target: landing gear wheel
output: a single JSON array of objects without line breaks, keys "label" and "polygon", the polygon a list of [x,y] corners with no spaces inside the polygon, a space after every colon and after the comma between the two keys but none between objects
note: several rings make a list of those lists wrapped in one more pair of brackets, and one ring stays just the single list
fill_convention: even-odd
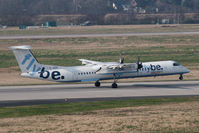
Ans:
[{"label": "landing gear wheel", "polygon": [[181,75],[180,74],[179,80],[183,80],[183,76]]},{"label": "landing gear wheel", "polygon": [[118,88],[117,83],[113,83],[112,86],[112,88],[117,88],[117,86]]},{"label": "landing gear wheel", "polygon": [[96,87],[100,87],[100,82],[98,81],[96,81],[95,84]]}]

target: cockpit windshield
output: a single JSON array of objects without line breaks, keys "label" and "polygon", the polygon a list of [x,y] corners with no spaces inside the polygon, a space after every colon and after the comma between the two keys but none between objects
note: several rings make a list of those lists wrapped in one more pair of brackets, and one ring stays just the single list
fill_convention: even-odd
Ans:
[{"label": "cockpit windshield", "polygon": [[180,66],[180,64],[176,62],[175,63],[174,61],[173,66]]}]

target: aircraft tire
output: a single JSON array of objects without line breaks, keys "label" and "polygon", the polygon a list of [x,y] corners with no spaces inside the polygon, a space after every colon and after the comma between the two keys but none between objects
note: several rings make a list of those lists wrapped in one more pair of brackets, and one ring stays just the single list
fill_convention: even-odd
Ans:
[{"label": "aircraft tire", "polygon": [[95,84],[96,87],[100,87],[100,82],[98,81],[96,81]]},{"label": "aircraft tire", "polygon": [[179,80],[183,80],[183,76],[181,75],[180,74]]},{"label": "aircraft tire", "polygon": [[117,86],[118,88],[117,83],[113,83],[112,86],[112,88],[117,88]]}]

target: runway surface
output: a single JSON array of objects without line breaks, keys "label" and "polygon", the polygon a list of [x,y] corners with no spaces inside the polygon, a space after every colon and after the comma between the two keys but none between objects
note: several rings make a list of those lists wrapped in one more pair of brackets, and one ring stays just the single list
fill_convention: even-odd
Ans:
[{"label": "runway surface", "polygon": [[103,99],[123,99],[128,98],[149,97],[182,96],[199,95],[199,81],[174,81],[170,82],[149,82],[127,83],[118,83],[119,87],[115,89],[111,88],[111,83],[102,83],[102,86],[99,88],[94,87],[94,84],[71,84],[49,85],[42,85],[20,86],[0,86],[0,106],[19,105],[33,104],[52,103],[57,103],[69,101],[82,101],[85,99],[88,101]]},{"label": "runway surface", "polygon": [[158,32],[152,33],[153,32],[149,33],[116,33],[112,34],[114,33],[100,34],[74,34],[68,35],[70,34],[56,35],[23,35],[7,36],[0,36],[1,41],[2,40],[19,39],[38,39],[55,38],[70,38],[87,37],[109,37],[126,36],[149,36],[166,35],[190,35],[199,34],[199,32]]}]

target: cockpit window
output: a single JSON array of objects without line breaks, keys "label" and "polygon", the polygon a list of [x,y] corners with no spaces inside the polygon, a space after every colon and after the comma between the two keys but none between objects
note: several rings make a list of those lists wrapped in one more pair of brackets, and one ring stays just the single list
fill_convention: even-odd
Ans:
[{"label": "cockpit window", "polygon": [[172,66],[180,66],[180,64],[176,62],[172,64],[174,65]]}]

